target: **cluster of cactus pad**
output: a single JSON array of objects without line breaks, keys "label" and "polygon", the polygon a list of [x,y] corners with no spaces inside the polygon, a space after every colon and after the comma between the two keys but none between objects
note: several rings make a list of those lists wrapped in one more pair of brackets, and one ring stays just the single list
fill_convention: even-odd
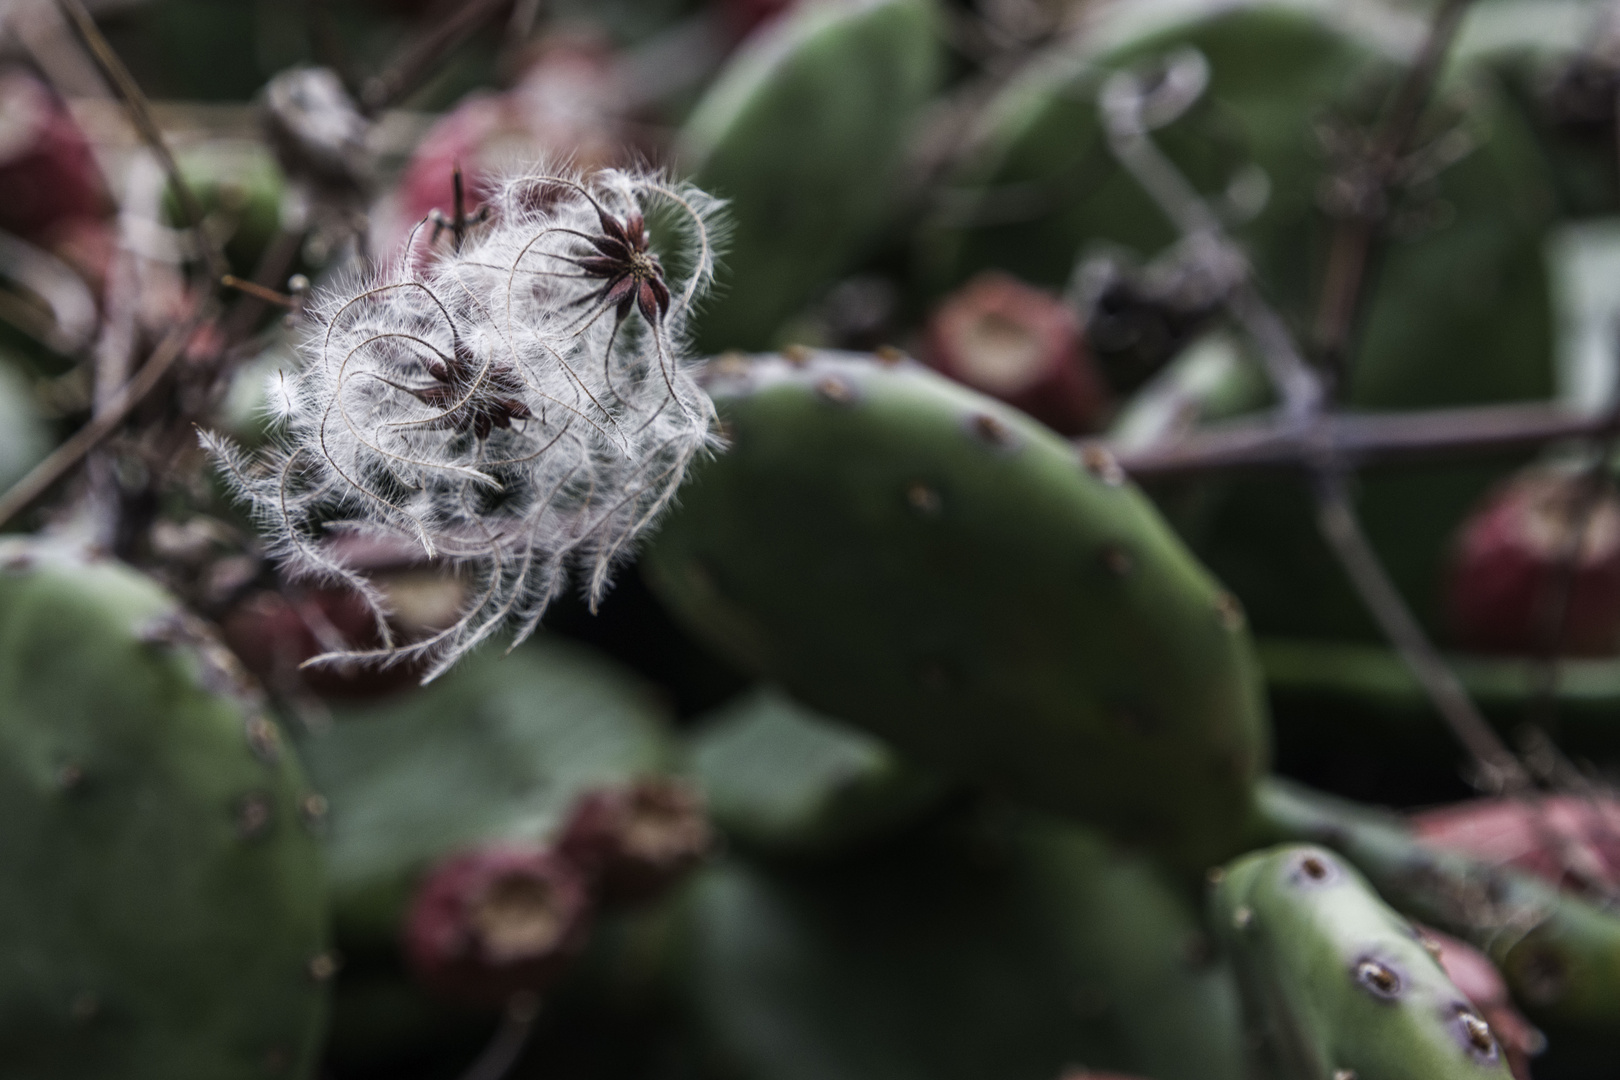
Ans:
[{"label": "cluster of cactus pad", "polygon": [[[1205,197],[1283,321],[1307,324],[1345,162],[1419,43],[1408,23],[1317,0],[1103,4],[1084,34],[989,89],[957,132],[945,41],[978,24],[932,0],[739,1],[697,28],[721,36],[773,13],[727,60],[670,142],[682,172],[731,206],[724,287],[667,346],[711,354],[692,371],[716,409],[712,441],[666,508],[602,609],[559,601],[540,633],[502,656],[479,652],[423,687],[416,667],[299,669],[334,644],[377,645],[372,608],[338,584],[293,590],[266,565],[210,610],[232,649],[152,577],[56,531],[0,541],[0,1072],[34,1080],[368,1080],[379,1077],[584,1075],[659,1080],[1521,1080],[1607,1080],[1620,1062],[1620,809],[1602,798],[1518,804],[1532,856],[1490,859],[1443,829],[1336,794],[1432,781],[1452,795],[1460,754],[1318,537],[1307,486],[1248,476],[1137,487],[1117,458],[1203,424],[1264,415],[1274,401],[1254,345],[1223,319],[1220,282],[1112,148],[1098,99],[1123,71],[1198,80],[1189,103],[1152,132],[1165,161]],[[1541,250],[1554,222],[1608,205],[1583,156],[1535,112],[1544,73],[1533,50],[1492,52],[1483,32],[1436,79],[1430,132],[1398,196],[1338,403],[1376,411],[1492,404],[1552,395],[1556,315]],[[1620,505],[1569,467],[1490,462],[1369,474],[1353,494],[1371,545],[1427,630],[1468,651],[1452,667],[1498,728],[1538,702],[1561,710],[1563,749],[1610,764],[1620,748]],[[246,278],[295,237],[283,216],[316,182],[258,147],[179,155],[225,266]],[[473,206],[498,133],[549,138],[523,103],[555,86],[535,68],[516,89],[452,111],[406,170],[398,198],[446,213],[445,161],[466,150]],[[50,436],[38,402],[0,366],[0,481],[38,461]],[[260,383],[294,348],[282,337],[218,405],[220,425],[248,444],[264,435]],[[30,96],[53,176],[88,154],[64,107],[25,83],[0,84],[0,102]],[[467,588],[415,548],[396,565],[396,621]],[[1539,647],[1545,595],[1568,577],[1566,663],[1553,685],[1523,661]],[[868,325],[835,328],[835,293],[866,275],[900,283]],[[105,191],[62,183],[63,219],[107,229]],[[617,69],[595,53],[575,88],[605,95]],[[627,130],[638,123],[603,97],[584,111]],[[317,275],[328,252],[308,243],[288,267]],[[0,197],[23,174],[0,159]]]}]

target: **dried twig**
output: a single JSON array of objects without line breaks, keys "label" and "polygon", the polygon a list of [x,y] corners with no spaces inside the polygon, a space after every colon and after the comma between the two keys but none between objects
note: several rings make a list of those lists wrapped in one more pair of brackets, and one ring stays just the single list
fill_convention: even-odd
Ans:
[{"label": "dried twig", "polygon": [[1431,92],[1470,0],[1445,0],[1434,14],[1422,46],[1397,89],[1359,173],[1351,212],[1340,218],[1332,240],[1315,329],[1316,342],[1325,364],[1343,380],[1347,373],[1347,350],[1351,329],[1362,299],[1362,290],[1371,259],[1376,231],[1388,212],[1388,192],[1396,180],[1403,158],[1410,150]]},{"label": "dried twig", "polygon": [[[1249,264],[1196,192],[1150,137],[1149,115],[1164,124],[1197,99],[1206,81],[1202,57],[1193,52],[1171,56],[1154,88],[1128,71],[1114,75],[1103,88],[1099,103],[1113,153],[1191,244],[1199,245],[1215,263],[1239,268],[1226,300],[1228,309],[1259,347],[1268,375],[1282,401],[1282,416],[1272,429],[1293,435],[1301,455],[1297,460],[1312,471],[1320,531],[1374,618],[1427,693],[1442,718],[1475,762],[1475,782],[1494,792],[1529,788],[1531,777],[1483,717],[1424,632],[1366,538],[1346,487],[1346,467],[1331,442],[1319,438],[1325,395],[1320,375],[1304,361],[1287,327],[1254,287]],[[1427,88],[1451,33],[1437,26],[1414,67],[1431,70],[1427,77],[1406,80]],[[1442,17],[1456,4],[1455,0],[1442,7]]]},{"label": "dried twig", "polygon": [[366,81],[361,94],[361,104],[367,113],[373,114],[395,103],[418,87],[443,59],[511,4],[514,0],[468,0],[403,48],[382,72]]},{"label": "dried twig", "polygon": [[156,122],[147,99],[127,68],[101,32],[81,0],[57,0],[59,6],[72,24],[101,71],[123,103],[137,132],[162,166],[203,259],[210,282],[218,281],[225,269],[222,257],[202,228],[204,215],[200,202],[185,179]]},{"label": "dried twig", "polygon": [[1416,411],[1348,413],[1325,412],[1306,428],[1271,417],[1192,431],[1169,441],[1132,450],[1115,451],[1121,466],[1135,478],[1150,480],[1231,470],[1303,469],[1325,454],[1346,467],[1518,451],[1576,438],[1599,436],[1620,430],[1620,422],[1614,415],[1576,412],[1560,404],[1540,402]]},{"label": "dried twig", "polygon": [[1325,467],[1315,477],[1319,529],[1357,589],[1367,609],[1461,743],[1474,759],[1481,775],[1474,778],[1478,787],[1495,792],[1522,790],[1530,785],[1528,773],[1483,717],[1461,683],[1419,625],[1367,539],[1354,510],[1342,470]]},{"label": "dried twig", "polygon": [[108,398],[93,418],[0,496],[0,526],[4,524],[50,488],[117,427],[143,398],[156,387],[172,366],[212,308],[205,293],[194,302],[192,314],[171,330],[133,377]]},{"label": "dried twig", "polygon": [[502,1080],[516,1063],[531,1037],[540,1009],[536,996],[526,992],[515,995],[508,1003],[503,1013],[501,1023],[492,1039],[480,1056],[462,1076],[461,1080]]}]

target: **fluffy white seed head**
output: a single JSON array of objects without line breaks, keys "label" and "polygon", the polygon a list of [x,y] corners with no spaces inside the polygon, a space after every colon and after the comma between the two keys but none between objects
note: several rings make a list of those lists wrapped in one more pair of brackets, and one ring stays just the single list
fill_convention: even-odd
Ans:
[{"label": "fluffy white seed head", "polygon": [[[505,181],[489,204],[490,215],[457,251],[424,252],[422,226],[396,264],[373,276],[329,286],[311,304],[299,369],[273,389],[279,435],[270,449],[252,458],[216,435],[203,438],[237,491],[249,503],[285,572],[296,578],[351,585],[374,603],[387,647],[362,656],[386,663],[425,657],[430,679],[490,634],[506,628],[519,641],[533,631],[549,603],[574,579],[596,600],[634,541],[668,504],[691,461],[714,440],[714,406],[690,376],[686,342],[688,317],[713,282],[719,203],[699,191],[646,172],[606,170],[586,176],[564,171],[520,174]],[[380,592],[328,552],[333,538],[344,531],[410,538],[429,556],[460,568],[471,583],[467,608],[455,625],[425,640],[397,643],[388,638]]]}]

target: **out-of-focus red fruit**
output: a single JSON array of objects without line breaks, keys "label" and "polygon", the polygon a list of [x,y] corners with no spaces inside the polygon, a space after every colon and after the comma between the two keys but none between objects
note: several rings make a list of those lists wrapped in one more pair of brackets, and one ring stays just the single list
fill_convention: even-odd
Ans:
[{"label": "out-of-focus red fruit", "polygon": [[583,795],[576,803],[558,841],[559,850],[589,874],[602,901],[609,904],[634,904],[655,900],[704,859],[714,840],[700,797],[690,786],[669,778],[646,778],[626,787],[600,790]]},{"label": "out-of-focus red fruit", "polygon": [[73,222],[104,217],[110,209],[110,200],[86,137],[64,104],[39,80],[24,70],[14,69],[0,73],[0,228],[45,247],[52,247],[58,233]]},{"label": "out-of-focus red fruit", "polygon": [[745,36],[756,27],[793,6],[796,0],[722,0],[721,6],[727,25],[738,38]]},{"label": "out-of-focus red fruit", "polygon": [[[422,664],[402,663],[380,668],[373,664],[347,663],[300,667],[306,661],[321,654],[375,649],[383,645],[372,610],[360,594],[345,588],[305,588],[282,591],[263,590],[246,596],[219,621],[226,642],[249,670],[274,691],[300,690],[331,698],[372,698],[413,686],[422,673]],[[420,551],[413,545],[356,535],[343,537],[326,549],[328,555],[351,569],[367,574],[386,599],[397,641],[410,641],[445,627],[458,618],[465,595],[462,583],[423,564]]]},{"label": "out-of-focus red fruit", "polygon": [[1108,407],[1108,394],[1086,351],[1077,315],[1057,297],[996,271],[981,274],[944,300],[930,318],[926,333],[925,360],[945,375],[1025,411],[1061,434],[1076,435],[1097,429]]},{"label": "out-of-focus red fruit", "polygon": [[476,850],[455,856],[432,869],[417,889],[404,926],[406,956],[417,979],[436,994],[470,1005],[498,1007],[520,992],[542,992],[562,975],[587,942],[591,913],[591,898],[584,874],[569,860],[544,849],[511,847]]},{"label": "out-of-focus red fruit", "polygon": [[1505,1052],[1509,1066],[1516,1080],[1530,1080],[1529,1061],[1546,1047],[1545,1036],[1526,1020],[1513,1004],[1507,986],[1500,973],[1488,957],[1466,943],[1431,930],[1425,930],[1424,935],[1446,974],[1486,1021]]},{"label": "out-of-focus red fruit", "polygon": [[1598,797],[1590,800],[1574,796],[1554,796],[1530,801],[1510,798],[1472,801],[1413,814],[1412,825],[1420,839],[1437,846],[1463,852],[1490,863],[1512,865],[1565,887],[1578,889],[1590,882],[1620,887],[1620,800]]},{"label": "out-of-focus red fruit", "polygon": [[1459,645],[1483,651],[1536,655],[1546,650],[1547,605],[1555,602],[1563,561],[1584,506],[1588,507],[1581,547],[1568,588],[1564,623],[1558,641],[1564,655],[1609,655],[1620,646],[1620,498],[1606,488],[1593,503],[1582,478],[1573,473],[1536,468],[1518,474],[1495,491],[1461,528],[1455,547],[1447,588],[1447,614]]},{"label": "out-of-focus red fruit", "polygon": [[557,37],[542,44],[514,89],[501,94],[476,93],[465,99],[430,128],[407,165],[396,194],[399,240],[436,209],[448,219],[453,213],[453,173],[458,163],[463,173],[464,210],[470,217],[477,211],[504,170],[532,167],[537,160],[589,170],[618,163],[626,159],[625,128],[622,119],[622,89],[615,74],[612,52],[596,41],[576,36]]},{"label": "out-of-focus red fruit", "polygon": [[377,648],[381,643],[371,611],[359,594],[346,590],[322,588],[302,590],[290,595],[268,590],[253,593],[235,606],[221,619],[221,631],[228,645],[254,675],[273,690],[301,689],[322,697],[351,699],[377,697],[406,687],[421,675],[414,665],[402,664],[380,669],[356,664],[300,668],[305,661],[323,653]]}]

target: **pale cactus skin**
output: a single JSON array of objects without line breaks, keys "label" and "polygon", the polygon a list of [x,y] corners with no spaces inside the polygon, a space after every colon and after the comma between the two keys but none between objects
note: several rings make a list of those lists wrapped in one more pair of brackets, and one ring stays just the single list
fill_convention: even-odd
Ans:
[{"label": "pale cactus skin", "polygon": [[1210,918],[1242,986],[1262,1076],[1294,1080],[1509,1080],[1506,1056],[1494,1033],[1422,942],[1419,932],[1379,898],[1359,873],[1328,850],[1310,845],[1286,845],[1242,857],[1215,874]]},{"label": "pale cactus skin", "polygon": [[309,1076],[323,1031],[334,961],[328,951],[325,880],[315,831],[324,805],[309,793],[289,749],[233,658],[154,583],[125,566],[42,541],[0,545],[0,860],[7,868],[0,884],[0,1028],[8,1076],[38,1080],[100,1076],[160,1080],[191,1076],[236,1080]]}]

